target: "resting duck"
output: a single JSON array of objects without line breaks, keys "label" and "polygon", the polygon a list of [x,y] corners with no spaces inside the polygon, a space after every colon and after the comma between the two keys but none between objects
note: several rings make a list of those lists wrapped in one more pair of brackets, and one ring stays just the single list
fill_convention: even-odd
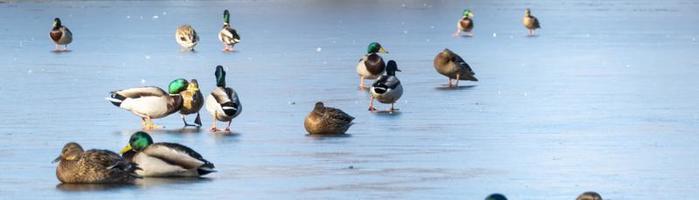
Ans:
[{"label": "resting duck", "polygon": [[386,104],[390,103],[391,105],[389,112],[395,111],[394,107],[394,103],[402,96],[403,92],[403,88],[401,84],[399,79],[395,75],[396,71],[400,72],[395,61],[390,60],[386,67],[386,74],[381,76],[374,82],[369,90],[371,95],[371,98],[369,108],[370,111],[375,111],[376,109],[373,105],[375,99],[382,103]]},{"label": "resting duck", "polygon": [[471,10],[468,9],[464,10],[463,15],[459,21],[457,23],[457,29],[455,33],[454,32],[454,36],[458,36],[461,32],[467,33],[468,36],[472,36],[472,30],[474,26],[473,17],[474,16]]},{"label": "resting duck", "polygon": [[[478,81],[478,79],[474,76],[475,74],[471,68],[461,57],[450,50],[445,48],[444,50],[438,53],[434,59],[434,68],[441,74],[448,77],[448,83],[449,87],[453,86],[458,87],[459,80],[463,80]],[[452,79],[456,79],[456,84],[452,86]]]},{"label": "resting duck", "polygon": [[600,194],[597,193],[592,191],[588,191],[581,194],[575,199],[578,200],[603,200]]},{"label": "resting duck", "polygon": [[62,183],[75,184],[73,183],[96,184],[129,184],[134,183],[135,179],[140,178],[134,171],[137,169],[137,165],[126,160],[114,152],[106,150],[91,150],[85,151],[78,143],[70,142],[64,146],[61,153],[52,163],[59,162],[55,172],[57,177]]},{"label": "resting duck", "polygon": [[186,24],[178,27],[176,31],[175,37],[178,44],[183,47],[184,50],[194,51],[194,47],[198,44],[199,38],[196,32],[193,28],[192,26]]},{"label": "resting duck", "polygon": [[365,88],[364,79],[375,79],[383,73],[385,69],[385,64],[383,58],[376,53],[388,53],[378,42],[373,42],[369,44],[367,50],[367,54],[362,57],[357,65],[357,71],[360,77],[360,87],[361,89]]},{"label": "resting duck", "polygon": [[117,91],[112,91],[110,97],[106,99],[116,106],[129,111],[142,118],[142,123],[145,130],[155,129],[159,127],[152,122],[152,119],[162,118],[180,110],[183,104],[183,98],[180,94],[181,92],[186,91],[188,83],[183,79],[176,79],[169,84],[169,94],[160,88],[151,86],[126,89]]},{"label": "resting duck", "polygon": [[317,102],[313,110],[307,116],[304,121],[304,126],[308,133],[313,135],[318,134],[343,134],[349,129],[352,124],[353,117],[347,114],[341,110],[336,108],[329,107],[325,107],[322,102]]},{"label": "resting duck", "polygon": [[[200,90],[198,85],[198,81],[196,79],[192,79],[188,84],[187,89],[180,93],[182,97],[183,101],[182,107],[179,111],[181,115],[185,126],[194,126],[198,127],[202,126],[202,125],[199,113],[200,109],[204,106],[204,100],[203,95]],[[194,123],[196,124],[188,124],[185,118],[185,115],[193,114],[195,113],[197,114]]]},{"label": "resting duck", "polygon": [[214,164],[204,159],[200,154],[188,147],[175,143],[153,143],[153,140],[149,134],[140,131],[133,134],[130,138],[129,143],[121,150],[122,156],[128,160],[137,164],[140,168],[135,171],[138,175],[146,177],[196,177],[215,172],[215,168]]},{"label": "resting duck", "polygon": [[[53,24],[52,30],[50,32],[50,37],[56,45],[55,51],[67,51],[67,45],[71,43],[72,41],[72,33],[67,27],[62,25],[61,21],[59,18],[55,18]],[[60,45],[64,45],[64,47],[60,49]]]},{"label": "resting duck", "polygon": [[224,14],[223,15],[224,19],[224,23],[222,28],[218,36],[220,41],[223,43],[224,47],[223,51],[234,51],[233,46],[234,48],[234,45],[240,42],[240,37],[235,29],[232,28],[229,21],[230,17],[229,11],[228,10],[224,10]]},{"label": "resting duck", "polygon": [[237,94],[234,90],[229,87],[226,87],[225,72],[222,66],[218,65],[216,68],[215,74],[217,86],[208,96],[206,100],[205,105],[207,111],[212,114],[213,122],[212,126],[210,130],[213,132],[220,131],[216,126],[217,121],[228,122],[228,125],[225,131],[230,131],[230,126],[233,118],[237,117],[242,111],[242,106],[240,102]]},{"label": "resting duck", "polygon": [[525,11],[525,15],[523,18],[523,24],[528,30],[529,36],[533,36],[534,34],[535,29],[541,28],[541,27],[537,18],[530,14],[532,13],[528,7]]}]

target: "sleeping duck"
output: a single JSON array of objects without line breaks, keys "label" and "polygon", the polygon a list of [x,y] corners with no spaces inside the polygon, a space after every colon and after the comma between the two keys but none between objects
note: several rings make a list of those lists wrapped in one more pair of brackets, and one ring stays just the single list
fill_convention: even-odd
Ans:
[{"label": "sleeping duck", "polygon": [[150,177],[196,177],[215,172],[215,168],[214,164],[204,159],[200,154],[188,147],[175,143],[153,143],[153,140],[149,134],[140,131],[133,134],[130,138],[129,142],[121,151],[123,157],[128,160],[137,164],[139,168],[135,171],[139,176]]},{"label": "sleeping duck", "polygon": [[347,114],[341,110],[336,108],[328,107],[324,106],[323,102],[317,102],[313,110],[307,116],[304,121],[304,126],[308,133],[313,135],[317,134],[321,135],[330,134],[343,134],[349,129],[352,124],[353,117]]},{"label": "sleeping duck", "polygon": [[194,47],[198,44],[199,38],[196,32],[192,26],[186,24],[178,27],[175,34],[176,40],[179,45],[183,47],[183,51],[184,50],[194,51]]},{"label": "sleeping duck", "polygon": [[[458,87],[459,80],[463,80],[478,81],[478,79],[474,76],[475,74],[471,68],[461,57],[450,50],[445,48],[444,50],[437,54],[434,60],[434,68],[441,74],[448,77],[448,86],[451,87],[453,86]],[[456,84],[452,86],[452,79],[456,79]]]},{"label": "sleeping duck", "polygon": [[[203,95],[200,90],[198,85],[198,81],[196,79],[192,79],[188,84],[186,89],[180,93],[182,97],[183,101],[182,107],[179,112],[181,115],[185,126],[194,126],[198,127],[202,126],[202,125],[199,113],[200,109],[204,106],[204,100]],[[188,124],[184,116],[195,113],[197,114],[194,123],[196,124]]]},{"label": "sleeping duck", "polygon": [[135,179],[140,178],[134,171],[139,168],[135,164],[128,161],[112,151],[104,150],[98,150],[94,149],[86,151],[77,143],[71,142],[64,146],[61,153],[53,162],[59,162],[56,171],[56,176],[62,183],[75,184],[79,183],[90,184],[129,184],[134,183]]},{"label": "sleeping duck", "polygon": [[[56,45],[55,51],[67,51],[67,45],[71,43],[72,41],[72,33],[67,27],[62,25],[61,21],[59,18],[55,18],[53,24],[52,30],[50,32],[50,37],[52,40]],[[60,45],[64,45],[64,47],[60,49]]]},{"label": "sleeping duck", "polygon": [[242,106],[239,100],[237,93],[231,88],[226,86],[225,76],[225,72],[222,66],[218,65],[216,68],[215,74],[217,86],[208,96],[206,100],[205,105],[207,111],[212,114],[213,122],[212,126],[210,130],[213,132],[220,131],[216,126],[217,121],[228,122],[228,125],[225,131],[230,131],[230,126],[233,118],[237,117],[242,111]]},{"label": "sleeping duck", "polygon": [[388,53],[378,42],[373,42],[369,44],[367,50],[367,54],[362,57],[359,61],[357,65],[357,71],[360,77],[360,89],[365,88],[364,79],[369,79],[373,80],[380,76],[384,72],[385,68],[385,64],[383,58],[376,53]]},{"label": "sleeping duck", "polygon": [[116,106],[129,111],[142,118],[142,123],[145,130],[155,129],[159,127],[152,122],[152,119],[162,118],[180,110],[183,104],[183,98],[180,93],[187,90],[188,84],[186,80],[182,79],[176,79],[169,84],[169,92],[167,93],[160,88],[151,86],[133,88],[116,91],[111,92],[111,96],[106,99]]},{"label": "sleeping duck", "polygon": [[541,27],[537,18],[530,14],[532,13],[528,7],[525,11],[525,15],[523,18],[523,24],[528,30],[528,35],[530,36],[534,36],[534,33],[535,29],[541,28]]},{"label": "sleeping duck", "polygon": [[224,14],[223,15],[224,19],[224,23],[222,28],[218,36],[220,41],[223,43],[224,47],[223,51],[234,51],[233,46],[234,48],[234,45],[240,42],[240,37],[235,29],[234,30],[230,24],[230,15],[228,10],[224,10]]},{"label": "sleeping duck", "polygon": [[399,79],[395,75],[396,71],[400,72],[395,61],[390,60],[386,67],[386,74],[381,76],[374,82],[369,90],[371,95],[371,98],[369,108],[370,111],[375,111],[376,109],[373,104],[375,99],[382,103],[386,104],[391,103],[391,108],[387,111],[391,112],[395,111],[394,107],[394,103],[402,96],[403,92],[403,88],[401,84]]},{"label": "sleeping duck", "polygon": [[454,34],[454,36],[457,36],[462,32],[466,33],[468,36],[472,36],[472,30],[474,26],[473,17],[474,16],[471,10],[467,9],[463,11],[463,15],[459,21],[457,23],[457,30]]}]

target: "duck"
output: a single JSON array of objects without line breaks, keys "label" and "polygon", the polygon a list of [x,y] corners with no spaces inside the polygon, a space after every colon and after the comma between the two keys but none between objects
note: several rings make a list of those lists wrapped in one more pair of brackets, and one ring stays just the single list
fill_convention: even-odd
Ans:
[{"label": "duck", "polygon": [[396,77],[395,72],[402,72],[398,69],[397,64],[394,60],[389,60],[389,61],[386,67],[386,74],[381,76],[374,82],[369,90],[371,95],[369,107],[369,111],[376,111],[374,104],[375,99],[382,103],[387,104],[391,103],[390,113],[398,109],[393,108],[396,101],[402,96],[403,92],[403,88],[399,79]]},{"label": "duck", "polygon": [[531,16],[531,12],[529,8],[526,8],[524,17],[523,18],[523,24],[528,30],[528,35],[530,36],[534,36],[534,32],[536,28],[537,29],[541,28],[540,24],[538,19],[532,15]]},{"label": "duck", "polygon": [[[438,73],[448,77],[448,87],[458,87],[459,80],[478,81],[471,67],[458,55],[450,50],[446,48],[435,56],[434,61],[434,67]],[[456,83],[453,86],[452,79],[456,79]]]},{"label": "duck", "polygon": [[188,82],[184,79],[180,78],[172,81],[169,85],[168,92],[166,92],[162,89],[154,86],[138,87],[115,91],[110,92],[110,97],[105,98],[114,105],[123,109],[131,112],[135,115],[141,117],[144,130],[156,129],[160,126],[155,125],[152,120],[165,117],[180,110],[183,104],[183,98],[180,93],[187,90]]},{"label": "duck", "polygon": [[466,9],[465,11],[464,9],[463,15],[459,20],[457,23],[457,29],[455,33],[454,32],[454,36],[458,36],[461,32],[467,33],[468,36],[473,36],[472,32],[473,26],[474,28],[473,16],[474,16],[470,9]]},{"label": "duck", "polygon": [[217,86],[207,97],[205,103],[205,107],[208,112],[212,114],[213,122],[210,131],[214,132],[221,131],[216,126],[217,121],[228,122],[228,125],[225,131],[230,131],[230,126],[233,118],[237,117],[242,111],[242,105],[236,92],[236,91],[229,87],[226,87],[225,75],[226,73],[222,66],[218,65],[216,68],[215,74]]},{"label": "duck", "polygon": [[[72,32],[66,26],[62,25],[60,18],[54,18],[53,26],[52,29],[49,34],[51,39],[55,43],[56,47],[55,46],[55,51],[67,51],[67,47],[72,41]],[[60,48],[60,45],[64,45],[63,48]]]},{"label": "duck", "polygon": [[497,193],[493,193],[495,194],[492,194],[486,197],[485,200],[507,200],[506,196],[502,194]]},{"label": "duck", "polygon": [[234,51],[233,46],[234,48],[234,45],[240,42],[240,37],[236,30],[231,27],[230,22],[230,15],[228,10],[226,9],[223,14],[224,22],[223,26],[218,36],[219,40],[223,43],[224,47],[223,51],[225,52],[230,51]]},{"label": "duck", "polygon": [[[186,90],[185,90],[180,93],[182,97],[183,101],[181,109],[179,111],[182,117],[183,122],[185,127],[192,126],[201,127],[202,125],[199,112],[202,107],[203,107],[204,103],[204,97],[199,88],[198,81],[195,79],[191,79],[188,83]],[[196,113],[196,117],[194,123],[196,124],[188,124],[184,116],[188,115],[193,114]]]},{"label": "duck", "polygon": [[588,191],[581,194],[575,199],[578,200],[603,200],[600,194],[596,192],[592,191]]},{"label": "duck", "polygon": [[60,182],[68,184],[133,184],[135,180],[141,177],[134,172],[138,169],[137,165],[126,160],[114,152],[107,150],[101,150],[93,149],[84,151],[80,144],[73,142],[65,143],[60,155],[52,163],[59,162],[56,171],[56,176]]},{"label": "duck", "polygon": [[135,171],[139,176],[148,177],[199,177],[216,171],[214,164],[206,160],[198,153],[189,147],[175,143],[168,143],[164,142],[154,143],[152,138],[147,132],[139,131],[131,135],[128,143],[120,152],[125,159],[137,164],[139,168]]},{"label": "duck", "polygon": [[377,42],[373,42],[368,45],[367,54],[362,57],[359,61],[357,65],[357,72],[360,78],[360,90],[365,88],[364,80],[368,79],[372,80],[377,78],[384,73],[385,68],[385,64],[383,58],[377,53],[389,53],[382,46],[382,45]]},{"label": "duck", "polygon": [[194,51],[194,47],[198,44],[199,38],[195,30],[191,25],[186,24],[178,27],[175,35],[177,43],[185,50]]},{"label": "duck", "polygon": [[304,127],[309,134],[314,135],[320,135],[343,134],[349,129],[352,124],[352,122],[355,118],[341,110],[336,108],[324,106],[324,103],[319,101],[315,105],[314,109],[307,115],[304,121]]}]

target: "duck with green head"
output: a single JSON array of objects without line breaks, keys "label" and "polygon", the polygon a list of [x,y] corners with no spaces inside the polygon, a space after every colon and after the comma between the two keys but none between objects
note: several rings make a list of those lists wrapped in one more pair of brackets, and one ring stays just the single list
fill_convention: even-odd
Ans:
[{"label": "duck with green head", "polygon": [[376,108],[374,106],[374,100],[377,100],[381,103],[387,104],[391,104],[391,108],[387,111],[391,112],[395,111],[394,105],[403,94],[403,89],[402,85],[400,81],[396,76],[395,72],[402,72],[398,68],[396,62],[390,59],[386,67],[386,74],[381,76],[374,82],[369,90],[371,97],[369,107],[369,111],[376,111]]},{"label": "duck with green head", "polygon": [[458,36],[459,35],[463,32],[467,34],[467,36],[473,36],[472,30],[474,26],[473,17],[474,16],[470,9],[466,9],[465,11],[464,9],[463,15],[459,20],[457,23],[457,29],[455,33],[454,32],[454,36]]},{"label": "duck with green head", "polygon": [[[204,100],[203,95],[200,90],[198,85],[198,81],[195,79],[191,79],[187,86],[186,90],[185,90],[180,93],[182,97],[183,101],[182,107],[179,112],[180,112],[185,127],[190,126],[194,126],[198,127],[202,126],[202,125],[199,113],[200,109],[204,106]],[[196,117],[194,123],[196,124],[188,124],[184,116],[188,115],[193,114],[196,113]]]},{"label": "duck with green head", "polygon": [[224,10],[223,16],[224,20],[223,26],[218,36],[220,41],[223,43],[224,47],[223,51],[226,52],[230,51],[234,51],[234,45],[240,42],[240,37],[236,30],[232,28],[231,24],[230,23],[230,14],[228,10]]},{"label": "duck with green head", "polygon": [[[445,48],[444,50],[440,52],[435,56],[433,64],[437,72],[447,77],[448,77],[448,87],[454,87],[452,86],[458,87],[459,80],[479,81],[475,76],[475,74],[469,65],[458,55],[450,50]],[[452,84],[452,79],[456,80],[456,84]]]},{"label": "duck with green head", "polygon": [[124,158],[138,165],[138,169],[134,171],[139,175],[146,177],[196,177],[208,174],[216,171],[214,164],[204,159],[200,154],[188,147],[177,143],[165,143],[167,142],[154,143],[150,135],[140,131],[135,133],[130,137],[129,142],[120,152]]},{"label": "duck with green head", "polygon": [[[55,44],[56,44],[55,51],[67,51],[67,45],[71,43],[72,41],[72,33],[66,26],[62,25],[61,21],[59,18],[55,18],[53,22],[53,26],[50,32],[50,37]],[[63,48],[60,48],[60,45],[64,45]]]},{"label": "duck with green head", "polygon": [[213,121],[211,129],[212,132],[221,131],[216,126],[217,121],[228,122],[228,125],[225,131],[230,131],[230,126],[233,118],[237,117],[242,111],[242,105],[236,92],[236,91],[229,87],[226,88],[225,71],[221,65],[216,66],[215,74],[217,86],[207,97],[205,105],[207,111],[212,114]]},{"label": "duck with green head", "polygon": [[181,50],[188,51],[194,51],[194,47],[198,44],[199,38],[198,34],[195,30],[191,25],[186,24],[178,27],[176,31],[175,38],[176,36],[176,41],[183,49]]},{"label": "duck with green head", "polygon": [[385,65],[384,61],[382,57],[377,54],[380,53],[389,53],[382,46],[382,45],[377,42],[373,42],[368,45],[367,49],[367,53],[360,59],[357,65],[357,72],[360,77],[360,90],[365,88],[364,80],[368,79],[372,80],[377,78],[383,73],[385,69]]},{"label": "duck with green head", "polygon": [[526,8],[524,17],[523,18],[523,24],[528,30],[528,34],[529,36],[533,36],[535,35],[534,31],[537,29],[541,28],[540,24],[538,19],[532,15],[531,16],[531,12],[529,8]]},{"label": "duck with green head", "polygon": [[93,149],[86,151],[77,143],[71,142],[65,145],[60,154],[53,162],[59,162],[56,171],[56,175],[60,182],[70,184],[75,184],[79,183],[86,184],[130,184],[140,177],[134,171],[138,169],[137,165],[126,160],[114,152],[106,150],[99,150]]},{"label": "duck with green head", "polygon": [[106,99],[116,106],[131,112],[141,118],[145,130],[155,129],[159,127],[152,122],[152,119],[162,118],[180,110],[183,104],[183,98],[180,93],[184,92],[188,87],[188,82],[184,79],[179,78],[170,82],[167,92],[160,88],[152,86],[140,87],[126,89],[111,92],[110,97]]}]

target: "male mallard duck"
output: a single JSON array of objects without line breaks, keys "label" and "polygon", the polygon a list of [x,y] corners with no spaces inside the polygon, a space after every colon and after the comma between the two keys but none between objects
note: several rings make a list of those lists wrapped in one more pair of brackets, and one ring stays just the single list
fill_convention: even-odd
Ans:
[{"label": "male mallard duck", "polygon": [[459,21],[457,23],[457,29],[455,33],[454,32],[454,36],[458,36],[461,32],[467,33],[467,35],[472,36],[472,32],[471,32],[474,26],[473,17],[474,16],[471,10],[467,9],[463,11],[463,15]]},{"label": "male mallard duck", "polygon": [[592,191],[588,191],[581,194],[575,199],[578,200],[603,200],[600,194],[597,193]]},{"label": "male mallard duck", "polygon": [[199,38],[196,32],[192,26],[186,24],[178,27],[175,35],[177,43],[181,46],[186,50],[188,50],[193,51],[195,46],[198,44]]},{"label": "male mallard duck", "polygon": [[111,91],[111,97],[106,99],[114,105],[123,109],[130,111],[134,114],[142,118],[143,125],[146,130],[158,128],[152,121],[152,119],[162,118],[180,110],[183,104],[183,97],[179,94],[186,90],[188,84],[186,80],[182,79],[176,79],[169,84],[169,94],[160,88],[151,86],[147,87],[143,87],[133,88],[116,91]]},{"label": "male mallard duck", "polygon": [[530,14],[532,13],[528,7],[525,11],[525,15],[523,18],[523,23],[526,29],[527,27],[529,35],[529,36],[533,36],[534,34],[534,30],[540,28],[540,24],[537,18]]},{"label": "male mallard duck", "polygon": [[492,194],[486,197],[485,200],[507,200],[507,199],[504,195],[497,193],[493,193],[495,194]]},{"label": "male mallard duck", "polygon": [[229,11],[228,10],[224,10],[224,14],[223,15],[224,19],[224,23],[222,28],[218,36],[220,41],[223,43],[224,47],[223,51],[234,51],[233,46],[234,48],[234,45],[240,42],[240,37],[235,29],[232,28],[229,21],[230,17]]},{"label": "male mallard duck", "polygon": [[452,79],[456,80],[455,86],[458,87],[459,80],[463,80],[478,81],[478,79],[474,76],[475,74],[471,68],[461,57],[450,50],[445,48],[444,50],[437,54],[434,60],[434,68],[441,74],[449,78],[448,83],[449,87],[452,87]]},{"label": "male mallard duck", "polygon": [[[204,100],[203,95],[200,90],[198,85],[198,81],[196,79],[192,79],[188,84],[187,89],[180,93],[183,100],[182,107],[179,111],[182,117],[183,123],[184,121],[185,126],[195,126],[199,127],[202,126],[199,113],[200,109],[204,106]],[[193,114],[196,113],[197,115],[194,122],[196,125],[188,124],[185,118],[185,115]]]},{"label": "male mallard duck", "polygon": [[309,134],[344,134],[349,128],[352,124],[353,117],[347,114],[341,110],[336,108],[329,107],[325,107],[322,102],[317,102],[313,110],[307,116],[304,121],[304,126]]},{"label": "male mallard duck", "polygon": [[233,118],[237,117],[242,111],[242,106],[240,102],[237,94],[234,90],[229,87],[226,87],[225,76],[225,72],[222,66],[218,65],[216,68],[215,74],[217,86],[206,99],[206,110],[212,114],[213,118],[213,124],[210,130],[215,132],[220,130],[216,128],[217,121],[228,122],[228,125],[225,131],[230,131],[230,126]]},{"label": "male mallard duck", "polygon": [[128,160],[137,164],[139,169],[135,170],[137,174],[146,177],[195,177],[205,175],[215,171],[214,164],[204,159],[200,154],[188,147],[174,143],[153,143],[153,139],[147,133],[139,131],[133,134],[130,138],[129,143],[121,151],[122,155]]},{"label": "male mallard duck", "polygon": [[[72,41],[72,33],[67,27],[62,25],[61,21],[59,18],[55,18],[53,24],[52,30],[50,32],[50,37],[56,45],[55,51],[66,51],[67,49],[67,45],[71,43]],[[61,45],[65,45],[62,49],[58,47]]]},{"label": "male mallard duck", "polygon": [[376,53],[388,53],[378,42],[373,42],[369,44],[367,50],[367,54],[362,57],[357,65],[357,71],[360,77],[360,88],[364,88],[364,79],[375,79],[383,73],[385,69],[385,64],[383,58]]},{"label": "male mallard duck", "polygon": [[382,103],[386,104],[390,103],[391,107],[390,112],[394,112],[394,103],[401,97],[403,92],[403,88],[401,84],[399,79],[395,75],[396,71],[400,72],[395,61],[391,60],[390,59],[386,67],[386,74],[379,77],[372,85],[370,89],[371,98],[369,108],[370,111],[375,111],[376,109],[373,105],[375,99]]},{"label": "male mallard duck", "polygon": [[114,152],[106,150],[93,150],[84,151],[80,145],[74,142],[70,142],[64,146],[61,153],[53,162],[60,162],[56,169],[56,177],[63,183],[76,183],[99,184],[133,183],[135,179],[140,177],[133,172],[137,169],[136,164],[129,162]]}]

